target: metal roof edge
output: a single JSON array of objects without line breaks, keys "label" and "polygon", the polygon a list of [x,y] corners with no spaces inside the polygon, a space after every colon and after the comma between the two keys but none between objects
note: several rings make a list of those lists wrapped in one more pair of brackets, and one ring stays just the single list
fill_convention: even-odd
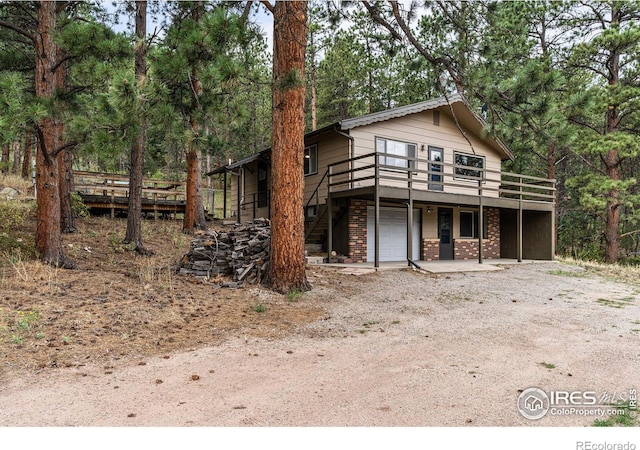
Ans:
[{"label": "metal roof edge", "polygon": [[342,130],[347,130],[361,126],[368,125],[374,123],[404,116],[438,108],[442,106],[459,102],[464,102],[468,107],[468,102],[466,102],[460,94],[453,94],[448,96],[444,96],[434,99],[390,109],[340,121],[339,124]]}]

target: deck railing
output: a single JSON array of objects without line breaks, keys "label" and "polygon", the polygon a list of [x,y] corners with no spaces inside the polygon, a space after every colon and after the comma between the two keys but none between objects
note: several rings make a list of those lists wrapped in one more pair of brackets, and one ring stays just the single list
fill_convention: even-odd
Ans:
[{"label": "deck railing", "polygon": [[[423,191],[462,194],[477,196],[509,198],[523,201],[534,202],[555,203],[555,180],[478,167],[421,158],[379,153],[371,153],[330,164],[328,168],[328,188],[331,193],[335,193],[361,187],[395,187]],[[395,164],[387,164],[390,160]]]},{"label": "deck railing", "polygon": [[[82,171],[74,171],[74,190],[80,194],[88,206],[101,207],[111,210],[112,217],[116,209],[123,209],[128,202],[129,192],[129,179],[128,175],[112,174],[106,174]],[[144,178],[142,190],[143,210],[156,211],[168,210],[172,211],[183,210],[186,199],[185,182],[162,180]]]}]

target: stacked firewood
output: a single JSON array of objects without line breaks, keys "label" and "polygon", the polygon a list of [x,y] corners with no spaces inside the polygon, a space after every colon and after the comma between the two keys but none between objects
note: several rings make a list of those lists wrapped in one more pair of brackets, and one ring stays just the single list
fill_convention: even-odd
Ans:
[{"label": "stacked firewood", "polygon": [[221,283],[225,287],[236,287],[245,282],[252,284],[259,284],[267,274],[270,261],[271,239],[271,231],[269,219],[255,219],[243,225],[236,224],[230,229],[198,231],[191,243],[190,251],[182,257],[179,268],[179,274],[192,275],[202,279],[209,279],[213,276],[231,276],[233,281]]}]

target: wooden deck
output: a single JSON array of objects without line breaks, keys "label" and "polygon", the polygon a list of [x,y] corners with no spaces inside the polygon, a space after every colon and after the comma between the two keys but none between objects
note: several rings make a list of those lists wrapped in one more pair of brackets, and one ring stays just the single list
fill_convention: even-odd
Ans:
[{"label": "wooden deck", "polygon": [[[74,171],[75,190],[82,198],[85,205],[90,209],[92,214],[110,214],[113,219],[118,212],[127,212],[129,197],[129,179],[128,175],[107,174],[79,171]],[[154,219],[160,216],[172,216],[176,214],[185,212],[186,196],[185,183],[165,180],[143,179],[142,212],[146,214],[153,214]]]}]

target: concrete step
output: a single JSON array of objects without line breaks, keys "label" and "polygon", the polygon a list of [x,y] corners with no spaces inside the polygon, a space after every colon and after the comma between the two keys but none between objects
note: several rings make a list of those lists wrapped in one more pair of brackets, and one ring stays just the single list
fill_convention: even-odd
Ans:
[{"label": "concrete step", "polygon": [[320,256],[307,256],[306,259],[307,264],[317,265],[320,264],[324,264],[326,260],[324,257]]}]

